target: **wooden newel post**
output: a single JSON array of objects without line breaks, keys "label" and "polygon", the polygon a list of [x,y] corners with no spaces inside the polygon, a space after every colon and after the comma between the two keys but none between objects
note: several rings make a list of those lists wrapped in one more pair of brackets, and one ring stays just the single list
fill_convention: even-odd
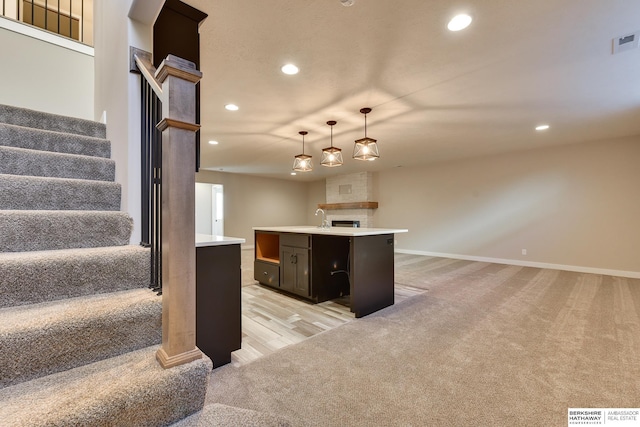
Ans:
[{"label": "wooden newel post", "polygon": [[190,362],[202,357],[202,353],[196,346],[195,213],[195,132],[200,128],[195,122],[195,85],[202,76],[193,63],[169,54],[158,68],[155,77],[162,86],[163,99],[162,106],[163,119],[157,126],[162,132],[162,276],[163,280],[162,297],[162,346],[155,355],[164,369]]}]

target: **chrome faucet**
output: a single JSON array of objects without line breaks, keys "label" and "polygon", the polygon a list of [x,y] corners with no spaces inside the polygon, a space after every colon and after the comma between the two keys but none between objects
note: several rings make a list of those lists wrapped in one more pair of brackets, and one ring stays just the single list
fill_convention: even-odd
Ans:
[{"label": "chrome faucet", "polygon": [[324,210],[320,208],[318,208],[315,212],[316,217],[320,212],[322,215],[322,222],[319,228],[326,229],[330,228],[329,221],[326,219]]}]

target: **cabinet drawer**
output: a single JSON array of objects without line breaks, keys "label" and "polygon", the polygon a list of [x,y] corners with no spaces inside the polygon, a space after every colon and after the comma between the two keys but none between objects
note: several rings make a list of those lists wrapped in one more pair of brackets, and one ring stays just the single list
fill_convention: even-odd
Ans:
[{"label": "cabinet drawer", "polygon": [[306,234],[294,234],[282,233],[280,236],[280,246],[288,246],[304,248],[310,248],[310,235]]},{"label": "cabinet drawer", "polygon": [[280,269],[279,265],[274,264],[261,261],[254,261],[254,279],[259,282],[263,284],[275,287],[279,287],[279,281]]}]

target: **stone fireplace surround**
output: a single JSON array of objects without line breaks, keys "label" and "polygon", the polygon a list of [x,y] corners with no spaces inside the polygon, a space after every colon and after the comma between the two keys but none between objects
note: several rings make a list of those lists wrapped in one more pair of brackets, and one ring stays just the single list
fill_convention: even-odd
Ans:
[{"label": "stone fireplace surround", "polygon": [[370,172],[361,172],[350,174],[331,177],[326,179],[326,203],[317,205],[325,211],[327,219],[330,224],[332,220],[351,220],[360,221],[360,227],[367,228],[375,227],[373,217],[374,208],[377,208],[378,203],[373,200],[373,174]]}]

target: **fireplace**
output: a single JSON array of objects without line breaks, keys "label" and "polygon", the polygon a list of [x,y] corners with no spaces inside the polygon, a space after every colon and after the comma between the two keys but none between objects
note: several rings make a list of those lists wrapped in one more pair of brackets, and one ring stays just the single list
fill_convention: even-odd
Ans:
[{"label": "fireplace", "polygon": [[345,227],[356,228],[360,227],[360,221],[356,220],[332,220],[330,224],[334,227]]}]

